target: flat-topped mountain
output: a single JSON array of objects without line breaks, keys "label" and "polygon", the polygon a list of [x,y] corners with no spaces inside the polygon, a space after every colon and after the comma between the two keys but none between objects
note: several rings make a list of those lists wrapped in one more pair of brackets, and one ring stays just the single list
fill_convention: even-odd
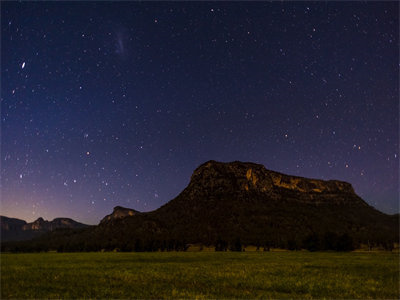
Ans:
[{"label": "flat-topped mountain", "polygon": [[120,240],[150,239],[161,239],[165,237],[176,240],[184,240],[189,243],[213,244],[218,239],[230,240],[238,238],[248,244],[272,243],[283,247],[289,241],[301,242],[307,235],[332,232],[338,235],[345,234],[351,235],[356,241],[365,242],[372,240],[388,239],[396,240],[398,232],[398,219],[376,210],[355,194],[351,184],[336,180],[327,181],[287,175],[268,170],[261,164],[237,162],[226,163],[209,161],[200,166],[194,171],[189,184],[178,196],[155,211],[138,214],[109,222],[102,222],[94,231],[98,233],[114,231]]},{"label": "flat-topped mountain", "polygon": [[55,218],[54,220],[50,221],[45,220],[41,217],[34,221],[35,222],[27,223],[26,221],[14,218],[9,218],[4,216],[0,216],[1,230],[1,241],[18,240],[28,240],[50,231],[61,228],[68,228],[75,229],[88,227],[88,225],[77,222],[69,218]]},{"label": "flat-topped mountain", "polygon": [[355,193],[350,183],[336,180],[327,181],[287,175],[269,170],[259,164],[235,161],[230,163],[208,161],[200,166],[193,172],[189,185],[175,198],[156,210],[150,212],[142,213],[127,208],[117,207],[96,226],[77,232],[61,236],[54,233],[38,242],[41,247],[56,248],[70,251],[82,249],[83,242],[86,250],[119,249],[127,250],[142,249],[142,245],[147,245],[144,250],[163,249],[167,243],[178,244],[199,243],[207,245],[213,245],[222,240],[229,242],[240,239],[243,244],[268,245],[285,248],[295,245],[299,245],[310,236],[348,236],[356,243],[392,243],[399,240],[399,217],[387,215],[370,206]]}]

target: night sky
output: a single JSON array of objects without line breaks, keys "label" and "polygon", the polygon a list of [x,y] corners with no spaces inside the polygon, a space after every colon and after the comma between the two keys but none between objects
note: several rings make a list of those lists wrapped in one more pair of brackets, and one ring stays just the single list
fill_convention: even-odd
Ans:
[{"label": "night sky", "polygon": [[205,161],[249,161],[263,164],[269,169],[289,174],[315,178],[349,181],[361,197],[371,205],[387,213],[397,213],[399,209],[399,138],[399,2],[288,2],[255,2],[251,3],[229,2],[144,2],[63,2],[2,2],[1,9],[1,214],[32,221],[40,216],[50,220],[56,217],[69,217],[88,224],[96,224],[117,205],[147,211],[155,209],[177,196],[186,186],[194,169]]}]

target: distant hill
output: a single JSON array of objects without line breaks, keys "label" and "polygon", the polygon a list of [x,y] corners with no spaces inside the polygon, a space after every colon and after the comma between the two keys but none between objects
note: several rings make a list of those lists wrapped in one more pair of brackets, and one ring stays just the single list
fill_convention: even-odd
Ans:
[{"label": "distant hill", "polygon": [[61,228],[72,228],[70,229],[85,228],[89,226],[81,223],[80,223],[68,218],[57,218],[52,221],[47,221],[42,218],[39,218],[33,222],[29,223],[23,220],[1,216],[0,215],[1,233],[1,241],[8,241],[29,240],[50,231]]},{"label": "distant hill", "polygon": [[66,251],[112,249],[117,248],[124,250],[183,249],[186,244],[191,243],[232,245],[237,243],[286,248],[299,248],[307,241],[315,244],[316,236],[328,242],[335,240],[353,244],[364,243],[373,244],[392,243],[399,240],[399,217],[387,215],[370,206],[355,193],[350,183],[334,180],[327,181],[291,176],[268,170],[262,165],[251,163],[237,162],[225,163],[209,161],[196,168],[189,184],[176,198],[154,211],[143,213],[117,206],[111,215],[106,216],[99,225],[77,232],[68,231],[51,233],[36,241],[37,247],[51,248]]}]

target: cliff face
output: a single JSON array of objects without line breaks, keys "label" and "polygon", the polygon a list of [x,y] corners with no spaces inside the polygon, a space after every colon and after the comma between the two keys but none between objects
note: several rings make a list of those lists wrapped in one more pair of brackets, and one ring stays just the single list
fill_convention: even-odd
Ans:
[{"label": "cliff face", "polygon": [[47,221],[40,217],[38,219],[31,223],[26,223],[26,224],[22,226],[22,230],[27,231],[31,230],[42,231],[49,231],[54,230],[60,228],[73,228],[71,229],[82,228],[89,226],[81,223],[80,223],[68,218],[56,218],[52,221]]},{"label": "cliff face", "polygon": [[267,193],[272,192],[277,188],[281,188],[304,193],[345,193],[354,194],[354,191],[350,183],[334,180],[326,181],[315,179],[309,179],[301,177],[287,175],[268,170],[262,165],[251,163],[236,162],[228,163],[224,163],[213,161],[208,161],[195,170],[191,178],[190,186],[198,185],[204,188],[211,189],[217,186],[221,186],[237,188],[248,191],[250,188],[258,191]]},{"label": "cliff face", "polygon": [[52,221],[45,220],[41,217],[33,222],[29,223],[25,222],[27,221],[1,216],[1,237],[2,241],[15,240],[27,240],[38,236],[44,233],[60,228],[68,228],[75,229],[88,227],[88,225],[80,223],[68,218],[57,218]]},{"label": "cliff face", "polygon": [[9,218],[4,216],[0,216],[0,218],[1,230],[8,231],[18,230],[19,229],[26,224],[26,221],[14,218]]},{"label": "cliff face", "polygon": [[104,217],[100,222],[101,223],[107,222],[113,220],[124,218],[129,216],[133,216],[141,213],[133,209],[126,208],[119,206],[114,207],[114,208],[112,213]]},{"label": "cliff face", "polygon": [[33,222],[25,224],[22,228],[22,230],[26,231],[29,230],[46,230],[47,228],[47,223],[49,222],[44,221],[44,219],[40,217],[41,218],[39,218]]},{"label": "cliff face", "polygon": [[327,181],[287,175],[268,170],[262,165],[251,163],[236,162],[228,163],[222,163],[214,161],[210,161],[203,164],[194,171],[189,185],[184,192],[186,197],[207,197],[208,194],[234,194],[238,197],[246,198],[251,195],[252,197],[256,194],[267,199],[276,199],[289,200],[313,204],[347,204],[352,206],[357,205],[365,206],[368,205],[356,195],[352,186],[346,182],[334,180]]}]

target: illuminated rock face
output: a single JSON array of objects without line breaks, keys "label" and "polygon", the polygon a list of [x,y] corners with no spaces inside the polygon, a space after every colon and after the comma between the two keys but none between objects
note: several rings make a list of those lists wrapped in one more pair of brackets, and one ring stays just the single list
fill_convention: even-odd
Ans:
[{"label": "illuminated rock face", "polygon": [[133,216],[141,213],[137,211],[132,209],[126,208],[119,206],[115,206],[117,207],[114,207],[112,214],[106,216],[102,219],[100,223],[102,223],[113,220],[118,219],[124,218],[129,216]]},{"label": "illuminated rock face", "polygon": [[45,220],[41,217],[31,223],[26,223],[26,224],[22,226],[22,230],[27,231],[50,231],[61,228],[76,228],[74,229],[87,227],[88,225],[77,222],[69,218],[55,218],[54,220],[50,221]]},{"label": "illuminated rock face", "polygon": [[42,234],[56,229],[63,228],[68,228],[75,229],[88,227],[88,225],[77,222],[69,218],[57,218],[51,221],[44,220],[43,218],[39,218],[33,222],[27,223],[26,221],[13,218],[8,218],[0,215],[1,227],[1,233],[2,241],[15,240],[28,240],[32,238],[37,237]]},{"label": "illuminated rock face", "polygon": [[270,171],[269,172],[273,182],[274,186],[297,191],[305,193],[314,193],[312,192],[321,193],[325,192],[330,193],[355,193],[350,183],[334,180],[326,181],[313,179],[309,179],[300,177],[290,176]]},{"label": "illuminated rock face", "polygon": [[27,225],[26,221],[14,218],[9,218],[4,216],[0,216],[0,220],[1,230],[7,231],[18,230],[23,227],[26,223]]},{"label": "illuminated rock face", "polygon": [[305,198],[313,199],[319,201],[322,195],[339,195],[350,194],[356,196],[351,184],[342,181],[332,180],[327,181],[287,175],[268,170],[263,166],[258,164],[241,162],[222,163],[214,161],[210,161],[205,163],[196,169],[193,174],[188,188],[193,189],[192,193],[200,192],[200,190],[209,192],[223,190],[226,192],[233,191],[239,191],[264,193],[278,199],[285,192],[292,192],[299,193],[299,200],[310,202]]},{"label": "illuminated rock face", "polygon": [[29,223],[27,224],[22,227],[22,230],[39,230],[47,228],[49,226],[48,221],[43,221],[45,220],[41,217],[34,221],[35,222]]}]

